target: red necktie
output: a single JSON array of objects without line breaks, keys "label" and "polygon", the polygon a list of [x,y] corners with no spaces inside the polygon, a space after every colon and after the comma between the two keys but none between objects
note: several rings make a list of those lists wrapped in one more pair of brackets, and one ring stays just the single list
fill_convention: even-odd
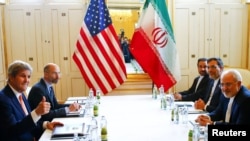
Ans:
[{"label": "red necktie", "polygon": [[19,101],[22,108],[26,116],[27,114],[28,116],[28,113],[25,105],[23,101],[22,95],[23,94],[19,95]]}]

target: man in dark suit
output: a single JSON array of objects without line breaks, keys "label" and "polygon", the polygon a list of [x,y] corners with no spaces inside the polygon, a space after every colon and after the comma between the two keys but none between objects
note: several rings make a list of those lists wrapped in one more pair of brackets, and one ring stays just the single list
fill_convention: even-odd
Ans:
[{"label": "man in dark suit", "polygon": [[48,63],[44,68],[44,74],[43,78],[39,79],[41,80],[34,85],[33,85],[28,95],[28,100],[32,110],[33,109],[39,104],[39,101],[41,101],[42,97],[45,97],[47,102],[49,102],[51,106],[50,112],[42,116],[42,119],[51,121],[53,118],[60,117],[65,117],[67,113],[71,111],[75,111],[79,109],[80,107],[81,106],[77,103],[74,103],[70,105],[68,104],[59,104],[55,96],[52,84],[56,84],[60,78],[60,70],[59,66],[53,63]]},{"label": "man in dark suit", "polygon": [[196,101],[194,105],[196,109],[199,109],[204,110],[208,112],[211,112],[218,106],[220,97],[222,94],[220,87],[219,88],[220,82],[220,76],[224,68],[224,66],[222,60],[219,58],[210,58],[207,60],[208,66],[208,73],[210,78],[214,80],[208,85],[208,88],[204,96]]},{"label": "man in dark suit", "polygon": [[212,112],[207,115],[200,115],[196,120],[200,125],[215,124],[240,124],[249,125],[250,123],[250,112],[249,108],[250,98],[250,92],[246,87],[242,85],[242,79],[241,74],[236,70],[234,70],[230,69],[232,70],[227,70],[222,73],[220,86],[223,93],[223,95],[221,95],[220,102],[219,106]]},{"label": "man in dark suit", "polygon": [[198,99],[203,97],[203,96],[206,92],[208,87],[209,81],[211,81],[211,79],[209,77],[207,70],[207,59],[205,58],[199,58],[197,63],[197,67],[199,75],[194,80],[192,85],[188,90],[177,93],[174,93],[174,96],[175,100],[184,101],[194,101],[198,100]]},{"label": "man in dark suit", "polygon": [[52,129],[57,125],[63,125],[58,122],[49,123],[51,122],[45,122],[40,120],[41,116],[49,112],[50,107],[49,103],[45,101],[45,97],[38,102],[38,104],[32,112],[29,106],[27,99],[23,93],[27,88],[29,84],[32,70],[31,66],[28,63],[18,60],[9,65],[8,70],[8,79],[7,84],[0,92],[0,112],[1,110],[0,119],[0,141],[31,141],[38,140],[45,128]]}]

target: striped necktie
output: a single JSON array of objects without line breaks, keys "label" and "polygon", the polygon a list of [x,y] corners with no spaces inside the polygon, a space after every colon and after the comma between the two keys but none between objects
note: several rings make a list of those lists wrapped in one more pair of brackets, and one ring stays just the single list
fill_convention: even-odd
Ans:
[{"label": "striped necktie", "polygon": [[19,95],[19,101],[22,108],[26,116],[27,114],[28,116],[28,112],[26,107],[23,101],[22,95],[23,94]]}]

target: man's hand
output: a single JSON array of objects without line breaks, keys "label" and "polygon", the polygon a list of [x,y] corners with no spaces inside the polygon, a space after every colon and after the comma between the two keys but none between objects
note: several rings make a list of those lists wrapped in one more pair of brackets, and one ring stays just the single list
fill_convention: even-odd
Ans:
[{"label": "man's hand", "polygon": [[60,122],[55,122],[57,121],[53,122],[48,122],[46,126],[47,129],[52,130],[57,126],[64,126],[64,124]]},{"label": "man's hand", "polygon": [[199,115],[195,121],[201,125],[202,126],[206,126],[208,124],[213,124],[213,120],[212,122],[210,118],[208,115]]},{"label": "man's hand", "polygon": [[81,107],[81,105],[77,103],[74,103],[69,106],[69,110],[70,112],[79,110]]},{"label": "man's hand", "polygon": [[199,100],[195,101],[194,106],[197,110],[198,109],[204,110],[205,106],[205,102],[201,99],[197,99]]},{"label": "man's hand", "polygon": [[182,100],[182,95],[179,93],[174,93],[173,95],[175,100]]},{"label": "man's hand", "polygon": [[42,100],[38,105],[35,110],[36,114],[40,116],[41,115],[47,114],[50,110],[51,107],[49,102],[46,102],[46,98],[43,96]]}]

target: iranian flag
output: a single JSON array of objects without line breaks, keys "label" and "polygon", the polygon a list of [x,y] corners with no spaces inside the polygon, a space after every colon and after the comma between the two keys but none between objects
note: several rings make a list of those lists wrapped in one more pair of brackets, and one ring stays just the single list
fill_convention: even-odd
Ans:
[{"label": "iranian flag", "polygon": [[141,66],[144,71],[149,75],[158,88],[163,84],[165,91],[175,85],[181,78],[179,59],[175,41],[174,35],[165,0],[146,0],[136,28],[131,41],[130,50],[134,57]]}]

